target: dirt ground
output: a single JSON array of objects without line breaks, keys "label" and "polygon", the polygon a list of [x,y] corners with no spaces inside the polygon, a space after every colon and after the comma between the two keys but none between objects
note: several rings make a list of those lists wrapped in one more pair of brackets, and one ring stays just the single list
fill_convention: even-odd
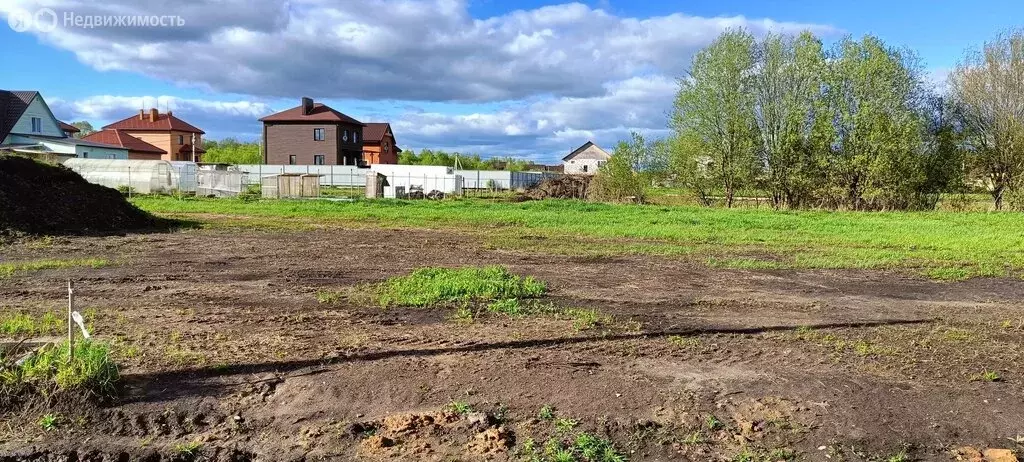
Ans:
[{"label": "dirt ground", "polygon": [[[115,403],[97,405],[40,399],[18,410],[0,410],[0,460],[520,460],[547,438],[582,430],[611,439],[628,460],[805,460],[820,461],[983,460],[966,448],[1024,451],[1024,281],[992,278],[942,284],[904,273],[873,271],[720,270],[680,260],[650,257],[593,258],[493,251],[469,236],[444,232],[330,229],[305,232],[194,230],[165,234],[66,238],[0,247],[0,262],[56,258],[107,258],[111,267],[43,270],[0,279],[0,309],[33,312],[64,309],[67,277],[77,282],[79,304],[97,337],[113,342],[126,387]],[[608,318],[592,327],[549,317],[510,318],[490,314],[462,323],[441,309],[387,309],[318,302],[317,290],[337,290],[406,273],[418,267],[501,264],[549,283],[552,304],[597,310]],[[45,413],[59,413],[63,425],[46,432],[35,422]],[[560,418],[577,422],[574,430],[557,429]],[[455,412],[452,401],[470,405],[472,412]],[[544,406],[554,410],[555,419],[539,417]],[[998,373],[998,381],[979,379],[987,371]],[[989,450],[990,460],[1010,456]]]}]

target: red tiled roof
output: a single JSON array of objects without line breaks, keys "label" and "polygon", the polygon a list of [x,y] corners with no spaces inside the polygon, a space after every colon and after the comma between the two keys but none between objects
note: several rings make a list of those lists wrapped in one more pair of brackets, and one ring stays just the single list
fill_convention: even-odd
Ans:
[{"label": "red tiled roof", "polygon": [[381,142],[390,129],[389,123],[379,123],[371,122],[365,124],[363,131],[363,138],[365,142]]},{"label": "red tiled roof", "polygon": [[183,121],[172,114],[162,114],[158,113],[155,121],[150,121],[150,112],[145,112],[141,117],[137,114],[122,120],[103,127],[103,129],[131,130],[142,131],[178,131],[205,134],[205,132],[198,128]]},{"label": "red tiled roof", "polygon": [[82,131],[73,125],[66,123],[62,121],[58,121],[60,127],[62,131],[70,133],[80,133],[78,132]]},{"label": "red tiled roof", "polygon": [[114,145],[122,147],[132,151],[149,153],[166,154],[166,151],[144,141],[119,130],[104,129],[87,135],[82,138],[84,140]]},{"label": "red tiled roof", "polygon": [[308,121],[317,122],[341,122],[359,125],[365,125],[355,119],[333,109],[321,103],[314,103],[311,113],[308,115],[303,114],[303,109],[302,105],[258,119],[264,122],[304,122]]},{"label": "red tiled roof", "polygon": [[[192,153],[192,149],[191,144],[185,143],[178,151],[178,153],[183,153],[190,154]],[[198,146],[196,146],[195,151],[197,153],[205,153],[206,151],[202,148]]]}]

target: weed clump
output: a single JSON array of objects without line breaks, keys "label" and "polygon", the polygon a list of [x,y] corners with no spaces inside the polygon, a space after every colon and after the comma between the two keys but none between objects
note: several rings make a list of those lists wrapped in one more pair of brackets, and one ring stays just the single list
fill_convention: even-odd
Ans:
[{"label": "weed clump", "polygon": [[103,343],[90,341],[83,341],[74,345],[74,360],[68,361],[68,347],[66,343],[44,347],[20,364],[9,363],[0,360],[0,395],[15,394],[27,390],[33,390],[47,395],[56,391],[85,391],[101,397],[113,395],[119,376],[118,368],[110,357],[109,346]]},{"label": "weed clump", "polygon": [[368,288],[369,295],[374,303],[382,307],[405,306],[425,307],[430,306],[538,297],[545,293],[546,285],[530,276],[524,277],[512,273],[504,266],[489,266],[481,268],[471,267],[453,269],[449,268],[429,267],[421,268],[406,276],[393,278]]}]

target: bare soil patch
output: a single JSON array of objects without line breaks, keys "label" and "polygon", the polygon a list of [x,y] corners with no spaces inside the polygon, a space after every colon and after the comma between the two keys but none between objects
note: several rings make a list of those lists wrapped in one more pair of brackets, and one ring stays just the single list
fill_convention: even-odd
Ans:
[{"label": "bare soil patch", "polygon": [[[105,405],[41,399],[0,415],[0,460],[521,460],[528,444],[561,437],[553,421],[538,416],[545,405],[581,430],[610,439],[629,460],[885,460],[905,450],[911,460],[956,460],[959,448],[1024,450],[1013,438],[1024,433],[1024,280],[981,279],[941,284],[905,274],[874,271],[723,270],[655,257],[594,258],[491,251],[468,235],[431,231],[329,229],[300,232],[193,230],[170,234],[61,238],[40,245],[23,242],[0,248],[0,261],[24,261],[48,258],[105,258],[114,263],[102,268],[66,268],[16,274],[0,281],[0,309],[39,313],[64,307],[64,279],[76,280],[79,301],[98,337],[113,343],[124,378],[124,389],[117,401]],[[422,266],[501,265],[549,283],[548,303],[597,310],[612,322],[581,329],[568,319],[483,315],[470,323],[452,321],[449,310],[320,304],[315,293],[381,281]],[[37,422],[44,413],[60,414],[60,426],[47,432]],[[459,415],[444,410],[451,402],[466,403],[474,414]],[[978,379],[985,371],[998,374],[998,382]]]}]

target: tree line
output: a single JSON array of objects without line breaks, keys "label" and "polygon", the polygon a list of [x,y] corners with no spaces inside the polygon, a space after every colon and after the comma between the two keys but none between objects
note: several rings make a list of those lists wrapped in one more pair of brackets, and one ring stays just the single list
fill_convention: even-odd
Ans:
[{"label": "tree line", "polygon": [[719,201],[730,207],[742,191],[763,190],[777,208],[816,208],[862,210],[918,210],[934,208],[942,193],[957,193],[980,187],[990,192],[995,207],[1024,208],[1024,33],[1017,31],[1000,36],[967,56],[949,77],[947,90],[941,92],[926,83],[922,66],[912,51],[889,46],[876,37],[846,38],[829,48],[808,31],[797,36],[769,35],[759,40],[742,29],[726,32],[694,56],[690,73],[679,80],[680,86],[670,118],[672,137],[652,143],[636,138],[619,144],[615,156],[626,156],[647,183],[652,180],[672,182],[691,190],[704,205]]},{"label": "tree line", "polygon": [[478,154],[461,154],[457,152],[450,153],[442,150],[423,149],[418,154],[412,150],[404,150],[399,154],[398,163],[402,165],[426,165],[454,167],[457,158],[460,168],[468,170],[494,170],[523,171],[533,168],[534,164],[526,160],[509,157],[493,157],[484,159]]},{"label": "tree line", "polygon": [[262,151],[258,142],[241,142],[233,138],[228,138],[221,140],[203,140],[203,148],[207,151],[202,157],[202,161],[212,163],[241,164],[262,164],[263,160]]}]

